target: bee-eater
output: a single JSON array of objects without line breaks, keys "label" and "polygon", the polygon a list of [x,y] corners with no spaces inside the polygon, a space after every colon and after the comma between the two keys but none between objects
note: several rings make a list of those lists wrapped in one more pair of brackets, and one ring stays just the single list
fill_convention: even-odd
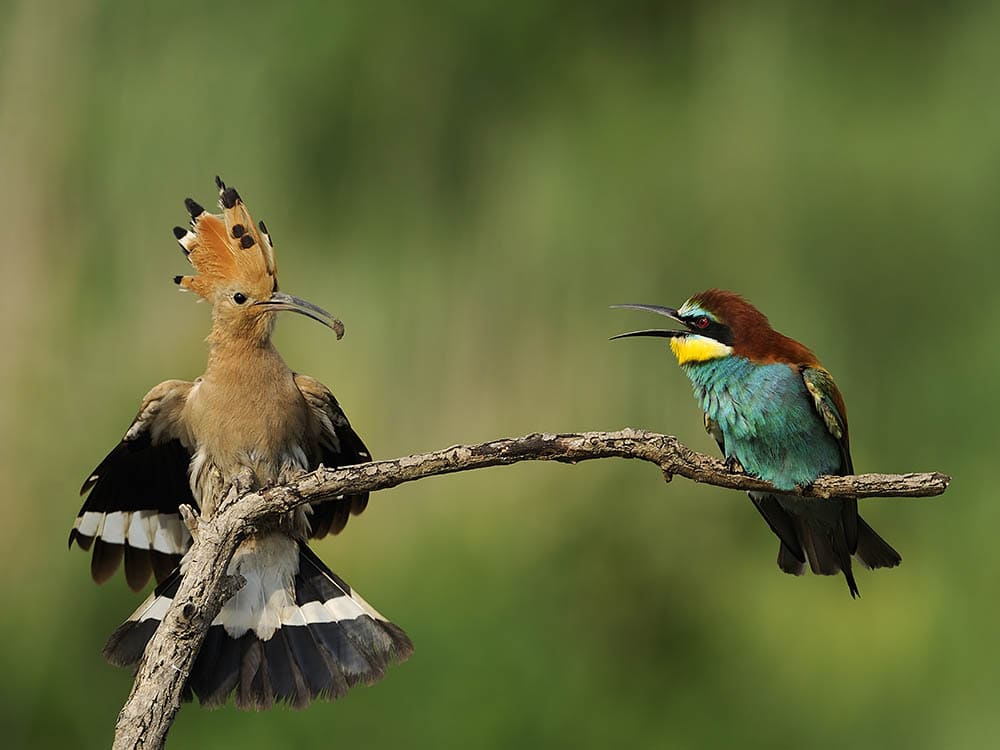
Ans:
[{"label": "bee-eater", "polygon": [[[191,537],[178,512],[181,504],[199,505],[203,519],[211,519],[225,490],[249,468],[255,489],[287,482],[320,466],[334,467],[371,461],[369,453],[330,391],[318,381],[290,370],[270,339],[278,311],[294,311],[327,325],[341,338],[344,326],[323,309],[278,290],[273,244],[263,222],[256,226],[237,191],[216,178],[222,214],[210,214],[191,198],[186,200],[191,229],[174,228],[174,235],[198,275],[176,276],[174,282],[213,306],[207,369],[196,381],[167,380],[149,391],[125,436],[85,481],[80,494],[89,493],[69,536],[85,550],[92,549],[91,575],[99,584],[111,577],[124,558],[125,579],[134,591],[143,588],[153,572],[159,585],[147,600],[108,640],[104,656],[116,665],[136,664],[178,589]],[[238,708],[266,709],[279,700],[301,708],[317,697],[335,699],[352,686],[380,679],[388,663],[409,657],[413,647],[404,632],[373,609],[309,549],[307,540],[342,531],[350,516],[365,510],[367,492],[304,508],[290,515],[286,530],[256,534],[239,545],[227,571],[245,578],[245,586],[227,601],[211,625],[184,692],[210,706],[223,705],[233,691]]]},{"label": "bee-eater", "polygon": [[[704,413],[705,428],[716,439],[729,467],[766,480],[782,491],[808,485],[823,474],[847,475],[854,473],[849,447],[847,416],[844,400],[833,379],[809,348],[773,329],[765,315],[741,296],[727,291],[713,289],[691,297],[678,309],[653,305],[629,304],[614,306],[649,311],[671,318],[683,327],[678,330],[649,329],[622,334],[613,338],[644,336],[666,338],[675,357],[693,385],[694,393]],[[750,499],[780,541],[777,565],[786,573],[802,575],[807,561],[815,574],[832,575],[843,572],[852,597],[860,596],[851,568],[852,555],[870,569],[897,566],[902,559],[859,515],[856,498],[824,500],[750,491]]]}]

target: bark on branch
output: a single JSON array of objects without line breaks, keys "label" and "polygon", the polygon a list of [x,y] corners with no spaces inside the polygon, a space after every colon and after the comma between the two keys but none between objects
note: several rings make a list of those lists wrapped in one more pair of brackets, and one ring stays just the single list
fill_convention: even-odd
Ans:
[{"label": "bark on branch", "polygon": [[[147,647],[129,697],[117,720],[114,749],[162,748],[170,726],[180,705],[183,688],[208,628],[224,602],[243,584],[224,573],[238,543],[251,534],[279,526],[288,512],[305,503],[332,499],[341,494],[385,489],[427,477],[530,460],[545,460],[569,463],[612,457],[640,459],[658,465],[667,481],[676,475],[698,482],[731,489],[776,491],[769,483],[727,470],[722,461],[690,450],[672,436],[628,429],[617,432],[596,432],[565,434],[535,434],[468,446],[458,445],[440,451],[336,469],[321,468],[286,485],[249,493],[243,492],[244,482],[237,481],[211,520],[190,520],[194,538],[187,571],[171,607]],[[826,499],[834,497],[928,497],[943,494],[952,478],[940,473],[821,476],[810,486],[786,494]]]}]

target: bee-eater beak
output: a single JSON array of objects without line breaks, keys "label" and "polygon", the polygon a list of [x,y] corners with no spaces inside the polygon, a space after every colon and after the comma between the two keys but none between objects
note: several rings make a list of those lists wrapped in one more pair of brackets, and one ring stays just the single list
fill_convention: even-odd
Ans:
[{"label": "bee-eater beak", "polygon": [[306,301],[281,292],[274,292],[269,299],[254,304],[265,307],[270,310],[284,310],[296,312],[323,324],[334,331],[338,340],[343,337],[345,329],[343,323],[321,308]]},{"label": "bee-eater beak", "polygon": [[[687,336],[690,331],[680,330],[651,329],[646,329],[614,335],[610,340],[632,337],[648,337],[671,338]],[[630,303],[613,305],[611,307],[617,309],[635,309],[653,312],[683,323],[684,321],[680,318],[676,309],[662,306],[642,304],[634,304]]]}]

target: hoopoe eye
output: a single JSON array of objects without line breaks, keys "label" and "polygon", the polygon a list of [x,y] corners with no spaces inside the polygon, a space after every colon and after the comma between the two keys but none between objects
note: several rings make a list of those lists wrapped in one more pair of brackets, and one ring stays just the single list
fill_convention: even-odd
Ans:
[{"label": "hoopoe eye", "polygon": [[236,292],[233,296],[233,300],[236,304],[240,305],[244,304],[247,300],[247,298],[244,294],[240,292]]},{"label": "hoopoe eye", "polygon": [[702,315],[695,319],[693,322],[696,327],[700,329],[704,329],[708,327],[710,320],[707,316]]}]

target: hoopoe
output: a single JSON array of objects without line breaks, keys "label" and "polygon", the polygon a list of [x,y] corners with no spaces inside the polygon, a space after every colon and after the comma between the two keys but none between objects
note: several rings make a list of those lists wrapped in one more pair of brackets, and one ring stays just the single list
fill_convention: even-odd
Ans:
[{"label": "hoopoe", "polygon": [[[134,591],[145,587],[152,572],[159,584],[149,598],[110,638],[103,653],[111,663],[124,666],[137,663],[179,586],[191,537],[178,512],[180,504],[198,505],[204,519],[211,518],[224,490],[249,468],[256,488],[287,482],[321,465],[333,468],[372,460],[331,392],[317,380],[291,371],[270,340],[278,310],[301,313],[343,334],[343,325],[319,307],[278,291],[273,244],[263,221],[256,227],[238,192],[216,178],[222,215],[210,214],[190,198],[185,201],[192,229],[175,228],[173,233],[198,275],[176,276],[174,282],[213,305],[207,371],[193,382],[169,380],[151,389],[124,437],[85,481],[80,494],[88,494],[69,536],[85,550],[92,549],[91,577],[100,584],[111,577],[124,559],[125,580]],[[372,608],[309,549],[307,540],[342,531],[350,516],[364,511],[369,497],[366,492],[301,509],[289,519],[292,532],[276,531],[252,537],[239,546],[228,568],[247,582],[225,605],[210,628],[184,692],[209,706],[223,705],[234,691],[237,708],[266,709],[278,700],[302,708],[316,698],[336,699],[352,686],[380,679],[389,663],[408,659],[413,647],[405,633]]]}]

